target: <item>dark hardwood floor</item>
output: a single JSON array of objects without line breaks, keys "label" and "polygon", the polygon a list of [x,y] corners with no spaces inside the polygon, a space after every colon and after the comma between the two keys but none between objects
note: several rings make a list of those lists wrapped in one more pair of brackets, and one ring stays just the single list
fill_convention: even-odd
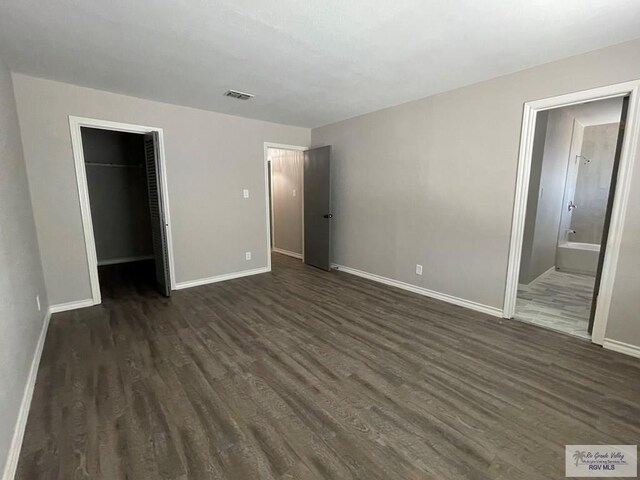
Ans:
[{"label": "dark hardwood floor", "polygon": [[350,479],[564,479],[564,444],[637,444],[640,436],[640,360],[607,351],[588,342],[515,321],[502,320],[341,273],[319,271],[291,258],[274,255],[274,272],[176,292],[168,300],[149,287],[124,277],[124,285],[107,287],[103,305],[55,315],[51,319],[19,464],[18,479]]}]

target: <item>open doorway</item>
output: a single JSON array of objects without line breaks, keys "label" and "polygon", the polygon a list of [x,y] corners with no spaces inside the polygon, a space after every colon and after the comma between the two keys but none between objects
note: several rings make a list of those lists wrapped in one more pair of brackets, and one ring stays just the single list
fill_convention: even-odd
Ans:
[{"label": "open doorway", "polygon": [[270,261],[273,254],[300,259],[307,264],[327,271],[331,269],[331,226],[333,215],[331,211],[331,146],[326,146],[309,149],[304,147],[265,143],[265,180],[267,188],[267,203],[268,249]]},{"label": "open doorway", "polygon": [[514,217],[505,300],[504,316],[603,343],[629,190],[629,182],[637,141],[637,133],[633,131],[638,111],[638,82],[630,82],[525,104]]},{"label": "open doorway", "polygon": [[170,241],[168,231],[168,215],[161,149],[161,130],[72,117],[70,121],[83,220],[93,300],[94,304],[101,303],[103,298],[119,298],[129,295],[147,295],[156,292],[168,297],[171,292]]},{"label": "open doorway", "polygon": [[304,244],[303,183],[303,170],[304,154],[302,150],[268,147],[267,152],[267,159],[269,167],[271,242],[271,252],[285,255],[302,260]]},{"label": "open doorway", "polygon": [[548,110],[538,116],[536,124],[520,270],[515,319],[585,338],[590,338],[589,326],[600,253],[605,247],[606,239],[603,235],[609,202],[613,200],[612,182],[619,158],[616,154],[618,139],[624,134],[620,129],[623,112],[624,99],[619,97]]}]

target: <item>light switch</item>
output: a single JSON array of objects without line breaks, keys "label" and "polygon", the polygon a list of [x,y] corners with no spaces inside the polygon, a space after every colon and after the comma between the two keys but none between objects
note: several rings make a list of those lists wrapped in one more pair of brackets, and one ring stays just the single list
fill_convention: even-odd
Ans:
[{"label": "light switch", "polygon": [[244,199],[249,198],[249,191],[248,189],[244,189],[243,192],[243,197],[246,198]]},{"label": "light switch", "polygon": [[296,197],[297,193],[296,189],[293,189],[292,196],[295,197]]}]

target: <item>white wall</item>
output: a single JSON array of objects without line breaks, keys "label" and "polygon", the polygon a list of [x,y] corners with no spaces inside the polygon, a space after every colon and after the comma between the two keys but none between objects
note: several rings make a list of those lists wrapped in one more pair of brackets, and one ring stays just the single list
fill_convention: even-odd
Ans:
[{"label": "white wall", "polygon": [[[9,450],[18,418],[20,408],[48,306],[26,174],[11,77],[7,68],[0,59],[0,476],[8,459]],[[37,307],[36,298],[39,294],[41,302],[41,312]]]},{"label": "white wall", "polygon": [[[164,128],[170,210],[177,283],[267,266],[267,245],[264,164],[264,142],[303,145],[309,144],[310,130],[264,122],[140,99],[22,75],[14,74],[15,89],[36,223],[47,287],[52,304],[83,300],[91,297],[87,263],[71,145],[68,116],[73,115]],[[250,189],[250,199],[243,199],[243,189]],[[245,261],[246,251],[253,251],[252,260]]]},{"label": "white wall", "polygon": [[[528,101],[640,78],[640,39],[541,66],[312,130],[312,145],[332,145],[332,174],[334,209],[334,262],[420,286],[499,309],[503,307],[523,104]],[[640,212],[632,207],[628,212],[618,273],[607,335],[640,346],[640,297],[637,292],[640,257]],[[640,162],[636,162],[630,205],[640,204]],[[424,276],[415,276],[415,263],[424,265]]]},{"label": "white wall", "polygon": [[297,254],[302,254],[302,211],[303,152],[299,151],[276,149],[269,149],[269,155],[272,170],[273,226],[274,248]]}]

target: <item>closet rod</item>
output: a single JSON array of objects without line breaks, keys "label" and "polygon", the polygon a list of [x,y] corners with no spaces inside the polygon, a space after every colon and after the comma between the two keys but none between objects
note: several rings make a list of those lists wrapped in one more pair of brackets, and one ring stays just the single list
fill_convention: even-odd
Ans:
[{"label": "closet rod", "polygon": [[85,165],[105,167],[126,168],[141,168],[144,166],[142,165],[131,165],[123,164],[107,163],[89,162],[85,162]]}]

